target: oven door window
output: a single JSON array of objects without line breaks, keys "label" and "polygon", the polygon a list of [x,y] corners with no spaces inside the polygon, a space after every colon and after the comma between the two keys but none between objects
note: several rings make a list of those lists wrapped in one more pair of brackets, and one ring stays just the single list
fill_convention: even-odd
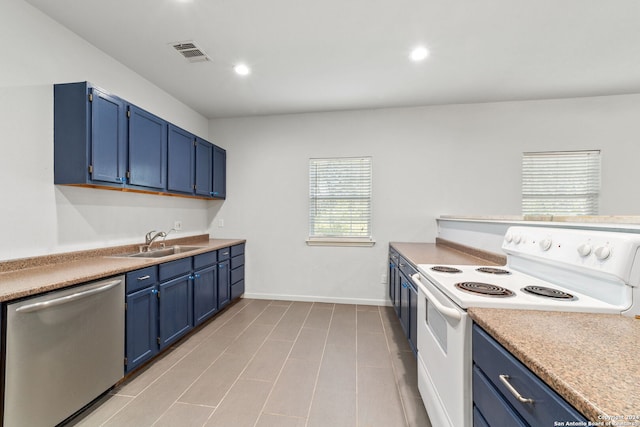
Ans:
[{"label": "oven door window", "polygon": [[447,321],[446,319],[427,298],[425,298],[426,310],[426,315],[425,322],[438,343],[444,354],[447,354]]}]

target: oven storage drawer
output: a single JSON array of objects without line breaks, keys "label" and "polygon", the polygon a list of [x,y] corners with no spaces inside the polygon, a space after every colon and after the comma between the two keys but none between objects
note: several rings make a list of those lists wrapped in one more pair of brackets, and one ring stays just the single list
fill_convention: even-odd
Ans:
[{"label": "oven storage drawer", "polygon": [[[487,399],[486,392],[479,389],[484,385],[494,391],[493,397],[501,401],[494,406],[505,405],[514,410],[528,425],[537,426],[554,425],[554,421],[566,421],[570,420],[583,421],[588,421],[559,395],[491,337],[481,327],[473,324],[472,351],[474,368],[473,381],[473,399],[475,404]],[[480,403],[477,407],[489,424],[493,425]],[[519,401],[513,393],[518,392],[523,399],[532,399],[533,403]],[[514,390],[510,391],[507,384],[511,385]]]}]

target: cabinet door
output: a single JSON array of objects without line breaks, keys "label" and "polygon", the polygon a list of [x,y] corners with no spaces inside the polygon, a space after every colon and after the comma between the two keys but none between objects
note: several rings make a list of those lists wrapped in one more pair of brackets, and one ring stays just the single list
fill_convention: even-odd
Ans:
[{"label": "cabinet door", "polygon": [[211,196],[212,190],[212,169],[213,155],[212,157],[213,147],[211,144],[204,140],[198,138],[196,139],[195,154],[195,193],[198,195]]},{"label": "cabinet door", "polygon": [[194,188],[194,145],[195,137],[191,134],[173,125],[169,125],[168,146],[167,190],[172,191],[193,194]]},{"label": "cabinet door", "polygon": [[213,197],[222,199],[226,198],[226,151],[219,147],[213,145],[213,175],[212,190],[211,194]]},{"label": "cabinet door", "polygon": [[94,88],[92,92],[91,119],[91,161],[89,168],[92,180],[113,183],[124,183],[126,167],[126,113],[124,101]]},{"label": "cabinet door", "polygon": [[192,309],[193,305],[192,288],[192,281],[190,275],[187,275],[159,284],[159,327],[160,347],[163,348],[190,330],[192,323]]},{"label": "cabinet door", "polygon": [[401,324],[406,336],[409,337],[410,329],[410,292],[411,294],[410,285],[408,279],[402,274],[400,274],[401,287],[400,316]]},{"label": "cabinet door", "polygon": [[164,189],[166,185],[166,171],[167,165],[166,161],[167,143],[167,122],[137,107],[129,105],[129,184],[159,189]]},{"label": "cabinet door", "polygon": [[409,295],[410,299],[409,304],[409,343],[414,355],[417,355],[417,308],[418,294],[412,283],[409,283],[410,289]]},{"label": "cabinet door", "polygon": [[216,266],[213,266],[194,272],[194,286],[193,290],[194,302],[194,322],[196,326],[217,311],[217,285]]},{"label": "cabinet door", "polygon": [[230,302],[230,281],[229,260],[218,262],[218,309],[221,309],[225,306]]},{"label": "cabinet door", "polygon": [[130,294],[126,296],[126,310],[125,323],[126,335],[125,352],[126,358],[125,373],[130,371],[155,355],[158,351],[157,336],[158,338],[157,324],[158,320],[157,315],[158,306],[157,289],[154,285]]},{"label": "cabinet door", "polygon": [[396,311],[399,316],[400,288],[399,279],[398,258],[397,254],[393,252],[390,252],[389,259],[389,271],[388,275],[389,285],[389,295],[392,305]]},{"label": "cabinet door", "polygon": [[401,316],[402,294],[402,288],[401,279],[397,262],[393,271],[394,293],[395,296],[394,305],[395,310],[398,316]]}]

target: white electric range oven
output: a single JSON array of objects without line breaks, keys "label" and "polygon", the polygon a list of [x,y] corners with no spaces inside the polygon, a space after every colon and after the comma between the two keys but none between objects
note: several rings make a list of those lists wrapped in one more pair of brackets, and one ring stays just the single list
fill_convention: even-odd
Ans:
[{"label": "white electric range oven", "polygon": [[507,253],[507,263],[505,267],[457,265],[417,265],[419,272],[412,277],[418,288],[418,386],[433,426],[472,427],[472,363],[471,342],[472,322],[466,312],[467,308],[478,307],[601,313],[615,313],[630,316],[640,316],[640,234],[586,230],[519,226],[509,228],[504,238],[502,249]]}]

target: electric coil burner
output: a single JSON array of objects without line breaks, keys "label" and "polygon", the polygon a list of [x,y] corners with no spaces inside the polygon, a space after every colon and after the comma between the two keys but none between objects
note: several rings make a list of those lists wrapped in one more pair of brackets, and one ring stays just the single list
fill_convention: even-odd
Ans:
[{"label": "electric coil burner", "polygon": [[510,271],[498,268],[488,267],[481,267],[476,269],[476,272],[477,271],[490,274],[501,275],[510,275],[511,273]]},{"label": "electric coil burner", "polygon": [[438,272],[449,273],[460,273],[463,271],[459,269],[454,267],[444,266],[433,266],[435,267],[431,267],[431,270]]},{"label": "electric coil burner", "polygon": [[556,289],[547,287],[537,286],[527,286],[523,288],[522,287],[522,291],[538,296],[558,299],[571,300],[575,299],[574,296],[566,292]]},{"label": "electric coil burner", "polygon": [[490,284],[479,282],[461,282],[455,284],[455,287],[466,292],[487,296],[494,297],[507,297],[512,296],[515,294],[509,290],[502,287]]},{"label": "electric coil burner", "polygon": [[[473,322],[466,310],[472,308],[557,311],[592,313],[608,313],[640,318],[640,229],[633,233],[573,228],[535,226],[510,226],[504,237],[501,248],[506,255],[506,265],[417,264],[418,272],[410,277],[418,288],[417,309],[418,388],[432,424],[439,427],[470,427],[474,425],[472,392],[474,384],[472,341]],[[454,274],[447,273],[454,270],[461,271]]]}]

